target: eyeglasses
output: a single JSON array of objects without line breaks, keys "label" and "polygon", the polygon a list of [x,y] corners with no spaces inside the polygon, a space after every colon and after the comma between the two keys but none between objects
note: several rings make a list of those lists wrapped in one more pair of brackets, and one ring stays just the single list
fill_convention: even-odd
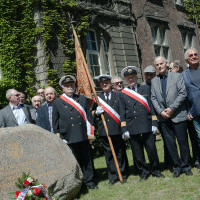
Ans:
[{"label": "eyeglasses", "polygon": [[36,94],[44,94],[44,92],[39,92]]},{"label": "eyeglasses", "polygon": [[122,81],[121,81],[119,82],[115,82],[114,85],[124,84],[123,83]]},{"label": "eyeglasses", "polygon": [[190,57],[190,58],[194,56],[197,57],[199,55],[196,53],[192,54],[189,54],[188,57]]}]

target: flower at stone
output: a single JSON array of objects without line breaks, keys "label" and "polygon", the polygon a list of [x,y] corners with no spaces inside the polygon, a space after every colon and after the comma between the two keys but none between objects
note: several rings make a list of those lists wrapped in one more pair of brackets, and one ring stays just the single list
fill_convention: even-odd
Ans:
[{"label": "flower at stone", "polygon": [[27,194],[28,197],[29,195],[29,197],[33,195],[32,190],[29,190]]},{"label": "flower at stone", "polygon": [[14,195],[16,197],[18,197],[20,195],[21,191],[16,191]]},{"label": "flower at stone", "polygon": [[48,188],[47,187],[44,183],[43,186],[44,188]]},{"label": "flower at stone", "polygon": [[24,184],[25,187],[29,186],[30,182],[28,180],[24,180],[23,184]]},{"label": "flower at stone", "polygon": [[32,177],[28,177],[27,180],[28,182],[29,180],[29,183],[35,182],[34,181]]},{"label": "flower at stone", "polygon": [[41,194],[40,193],[40,189],[39,188],[35,188],[34,190],[34,194],[37,195]]}]

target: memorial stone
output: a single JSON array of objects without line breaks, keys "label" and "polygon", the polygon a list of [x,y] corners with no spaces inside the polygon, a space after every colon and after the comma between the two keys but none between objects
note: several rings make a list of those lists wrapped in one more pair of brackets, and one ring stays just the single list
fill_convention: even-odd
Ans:
[{"label": "memorial stone", "polygon": [[28,173],[29,172],[33,177],[38,179],[40,184],[44,184],[48,187],[54,192],[56,197],[60,200],[66,200],[74,198],[80,190],[82,183],[82,178],[83,178],[81,170],[76,160],[68,146],[57,136],[35,125],[29,124],[21,126],[6,128],[0,128],[0,189],[1,199],[6,200],[11,200],[9,193],[19,190],[15,185],[18,177],[21,177],[22,172]]}]

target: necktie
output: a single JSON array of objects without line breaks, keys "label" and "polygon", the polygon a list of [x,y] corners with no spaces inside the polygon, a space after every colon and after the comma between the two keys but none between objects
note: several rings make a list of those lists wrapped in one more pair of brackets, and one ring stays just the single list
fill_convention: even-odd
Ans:
[{"label": "necktie", "polygon": [[161,84],[163,97],[165,102],[166,102],[166,84],[167,80],[165,75],[161,77]]},{"label": "necktie", "polygon": [[109,93],[106,93],[106,102],[109,103]]}]

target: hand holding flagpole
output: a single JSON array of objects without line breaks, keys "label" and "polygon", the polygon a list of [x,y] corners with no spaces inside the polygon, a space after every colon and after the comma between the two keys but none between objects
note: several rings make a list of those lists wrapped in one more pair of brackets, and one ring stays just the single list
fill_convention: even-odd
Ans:
[{"label": "hand holding flagpole", "polygon": [[[80,47],[79,41],[75,30],[72,25],[74,38],[75,38],[76,59],[77,65],[77,77],[78,83],[80,80],[81,88],[80,86],[78,87],[79,91],[83,90],[85,94],[86,97],[91,99],[93,98],[92,95],[91,90],[93,93],[93,94],[98,106],[100,106],[99,100],[95,89],[95,85],[91,76],[88,69],[87,64],[84,57],[82,50]],[[109,143],[112,153],[114,159],[120,182],[123,183],[122,175],[121,174],[116,156],[113,146],[112,141],[108,133],[108,128],[106,124],[105,118],[103,114],[101,114],[101,116],[106,133]]]}]

